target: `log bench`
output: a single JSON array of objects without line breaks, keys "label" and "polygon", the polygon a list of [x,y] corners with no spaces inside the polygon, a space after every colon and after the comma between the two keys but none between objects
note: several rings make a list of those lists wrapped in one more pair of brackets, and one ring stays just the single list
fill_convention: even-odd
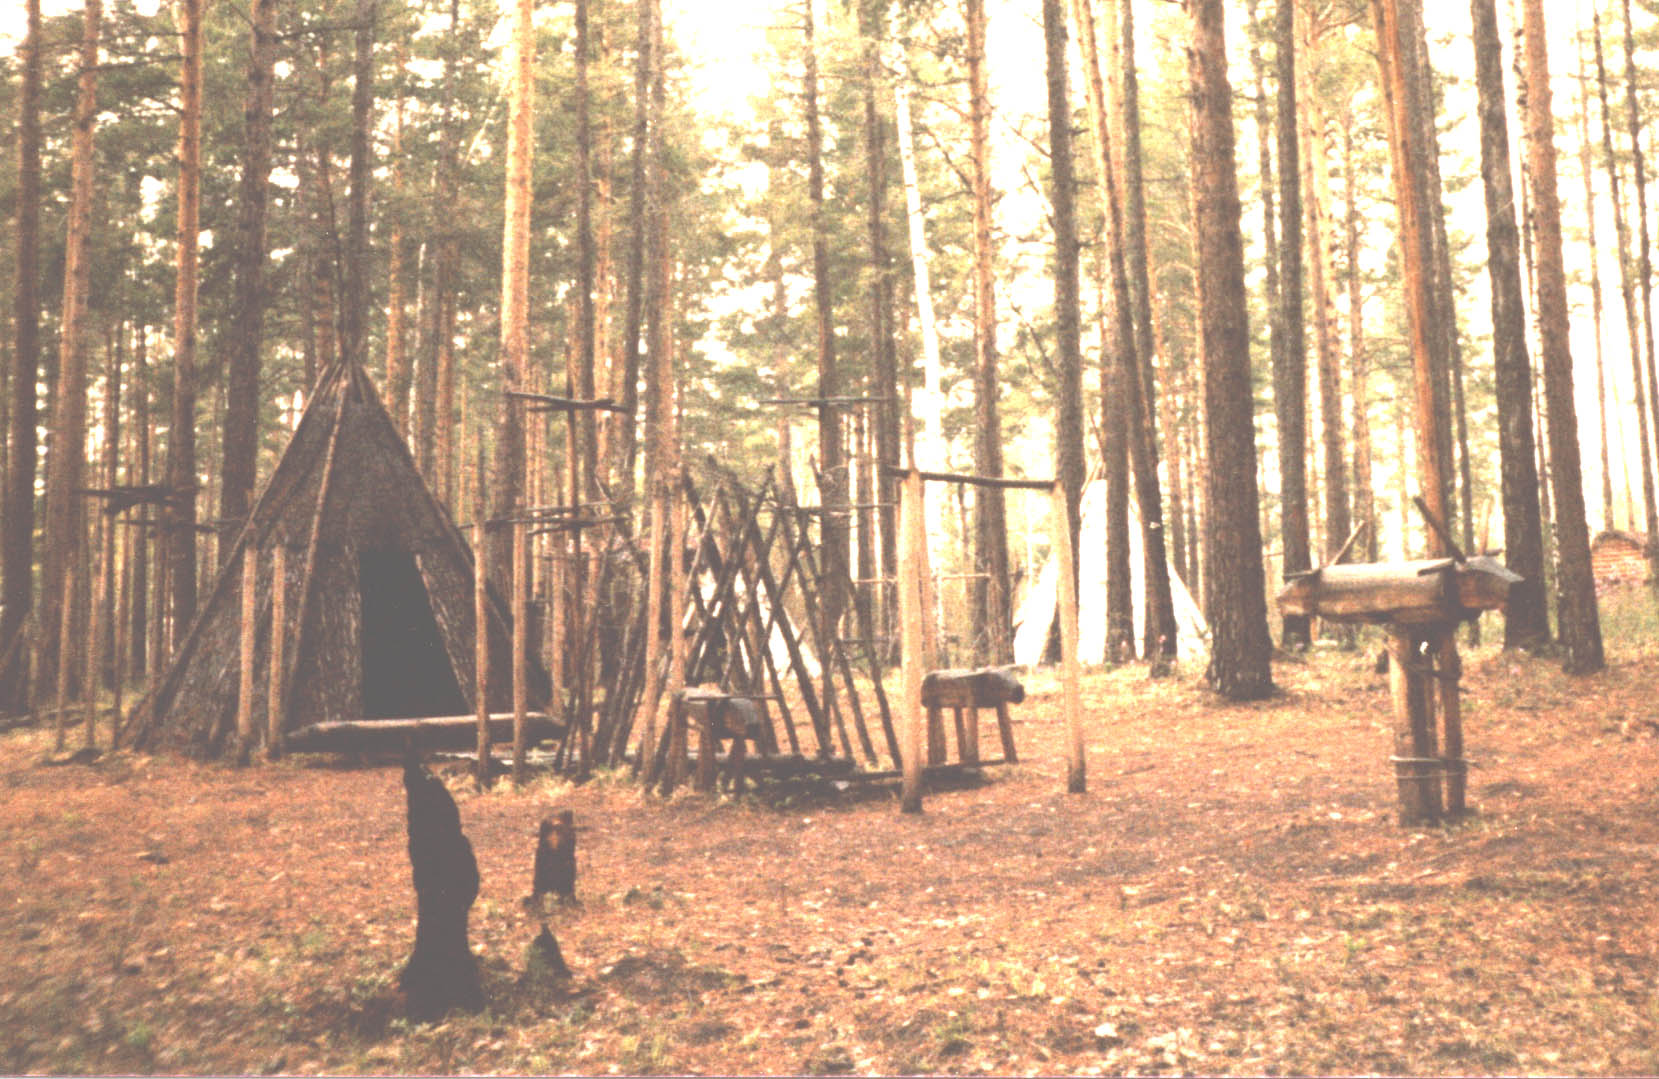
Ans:
[{"label": "log bench", "polygon": [[748,743],[752,741],[759,756],[769,756],[775,748],[760,696],[728,693],[712,686],[698,686],[680,690],[671,701],[666,731],[668,760],[663,777],[663,794],[669,793],[680,781],[688,767],[688,745],[692,727],[698,732],[698,750],[694,789],[704,792],[711,791],[716,787],[720,742],[729,740],[730,746],[725,769],[735,791],[743,791],[747,777]]},{"label": "log bench", "polygon": [[980,764],[978,710],[982,708],[995,708],[1005,763],[1018,762],[1008,705],[1024,702],[1025,690],[1010,668],[994,668],[934,670],[925,676],[922,686],[922,702],[927,711],[928,731],[928,765],[935,766],[946,763],[947,749],[942,709],[952,708],[960,762],[966,765]]}]

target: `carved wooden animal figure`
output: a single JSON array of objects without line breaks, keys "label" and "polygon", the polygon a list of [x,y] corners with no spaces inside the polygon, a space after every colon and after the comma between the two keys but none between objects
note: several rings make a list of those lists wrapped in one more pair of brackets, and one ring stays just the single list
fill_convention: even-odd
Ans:
[{"label": "carved wooden animal figure", "polygon": [[527,902],[538,906],[543,896],[551,894],[562,902],[575,902],[575,871],[576,831],[571,810],[561,810],[556,818],[549,817],[541,820],[533,867],[533,891]]},{"label": "carved wooden animal figure", "polygon": [[454,1007],[476,1012],[484,1003],[475,957],[467,941],[468,914],[479,890],[479,874],[472,846],[462,831],[458,810],[445,785],[424,768],[411,740],[406,743],[404,777],[407,798],[408,846],[417,901],[417,924],[413,953],[400,975],[400,987],[406,995],[410,1017],[418,1021],[437,1020]]}]

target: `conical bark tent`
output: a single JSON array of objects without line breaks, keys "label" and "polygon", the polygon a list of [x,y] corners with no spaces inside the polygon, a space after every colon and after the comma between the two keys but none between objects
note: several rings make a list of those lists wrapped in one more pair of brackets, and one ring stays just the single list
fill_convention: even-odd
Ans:
[{"label": "conical bark tent", "polygon": [[[446,509],[432,496],[366,373],[356,364],[342,360],[324,374],[290,443],[253,509],[199,614],[162,678],[123,723],[119,741],[142,750],[167,749],[216,758],[312,723],[347,720],[461,715],[475,709],[473,554]],[[257,557],[258,583],[253,622],[256,678],[243,736],[238,738],[244,562]],[[492,593],[489,604],[490,710],[510,708],[510,627],[504,604]],[[283,566],[281,671],[270,673],[275,564]],[[545,673],[532,671],[532,698],[546,699]],[[268,702],[275,695],[283,702],[273,724]]]}]

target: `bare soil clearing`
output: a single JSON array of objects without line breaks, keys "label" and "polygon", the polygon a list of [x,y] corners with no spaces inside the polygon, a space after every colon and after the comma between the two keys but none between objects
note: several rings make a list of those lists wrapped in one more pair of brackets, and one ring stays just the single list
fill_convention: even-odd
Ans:
[{"label": "bare soil clearing", "polygon": [[[492,1005],[486,1013],[413,1028],[400,1019],[394,976],[410,951],[414,920],[400,772],[395,765],[347,767],[312,758],[244,770],[117,753],[92,766],[42,766],[49,735],[19,731],[0,739],[0,1071],[99,1072],[1231,1072],[1659,1072],[1659,655],[1619,655],[1605,676],[1568,680],[1555,665],[1483,649],[1466,656],[1464,687],[1474,816],[1456,827],[1416,832],[1396,827],[1386,680],[1357,652],[1276,665],[1277,699],[1232,706],[1201,689],[1195,668],[1155,684],[1138,668],[1087,678],[1089,794],[1066,795],[1058,690],[1044,675],[1014,715],[1024,765],[996,770],[985,787],[930,794],[921,817],[898,814],[895,789],[873,797],[825,796],[782,805],[681,794],[664,804],[619,775],[576,788],[550,781],[476,795],[461,775],[450,777],[484,880],[471,925]],[[522,906],[539,818],[568,805],[581,825],[579,906],[547,916],[576,977],[550,986],[524,973],[539,919]]]}]

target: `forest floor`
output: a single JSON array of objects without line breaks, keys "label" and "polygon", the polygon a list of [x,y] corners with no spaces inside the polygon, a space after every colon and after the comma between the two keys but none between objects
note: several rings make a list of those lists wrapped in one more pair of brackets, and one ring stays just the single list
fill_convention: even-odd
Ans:
[{"label": "forest floor", "polygon": [[[449,777],[483,874],[471,930],[491,1004],[486,1012],[413,1027],[399,1016],[395,976],[412,947],[413,913],[400,769],[303,759],[246,769],[116,753],[92,765],[43,765],[51,737],[37,730],[0,736],[0,1072],[331,1073],[563,1072],[836,1073],[1659,1073],[1659,648],[1612,634],[1607,673],[1571,680],[1554,661],[1466,649],[1464,692],[1472,816],[1455,826],[1413,830],[1396,825],[1387,680],[1372,669],[1373,652],[1324,651],[1274,664],[1279,695],[1261,704],[1230,705],[1204,690],[1193,664],[1157,683],[1136,667],[1086,678],[1089,793],[1065,794],[1059,695],[1052,676],[1037,674],[1013,716],[1023,760],[976,788],[928,794],[923,815],[900,815],[894,791],[769,802],[681,793],[665,803],[616,773],[579,787],[548,779],[474,795],[462,775]],[[524,908],[536,822],[555,807],[572,807],[581,826],[579,906],[548,915],[575,977],[550,987],[523,976],[538,917]]]}]

